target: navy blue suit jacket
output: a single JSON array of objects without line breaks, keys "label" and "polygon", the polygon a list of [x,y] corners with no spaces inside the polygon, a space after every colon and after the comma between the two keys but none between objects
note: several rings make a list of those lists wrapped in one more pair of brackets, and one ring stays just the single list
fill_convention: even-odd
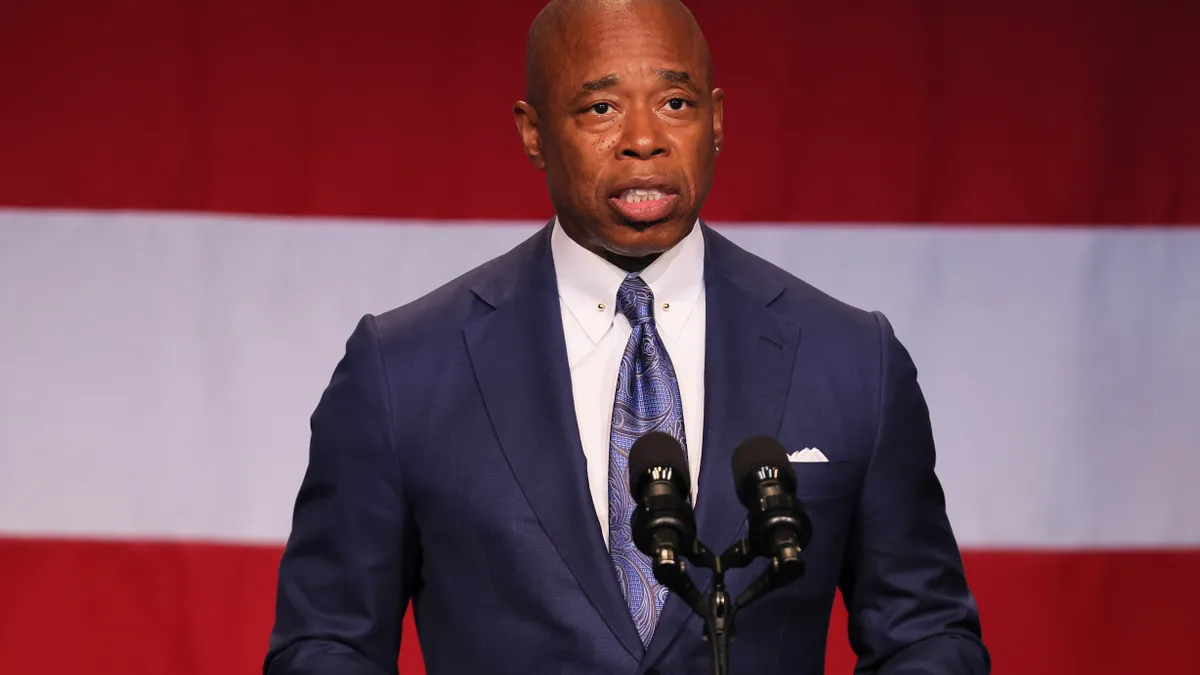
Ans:
[{"label": "navy blue suit jacket", "polygon": [[[361,319],[312,417],[309,464],[296,500],[292,530],[279,570],[276,618],[264,670],[273,675],[374,675],[396,672],[403,613],[411,598],[424,659],[429,674],[641,674],[708,673],[709,650],[700,621],[672,594],[648,648],[643,648],[614,575],[590,497],[576,423],[548,227],[516,248],[402,308]],[[819,447],[830,462],[794,464],[814,530],[804,578],[762,599],[739,615],[731,673],[822,674],[834,589],[841,588],[849,613],[849,639],[860,657],[857,672],[893,675],[963,675],[990,672],[976,607],[968,588],[936,476],[929,416],[913,363],[883,315],[851,308],[737,246],[702,223],[706,244],[707,322],[703,456],[696,509],[700,539],[718,552],[745,535],[745,511],[736,498],[730,468],[731,451],[744,439],[761,433],[779,438],[788,450]],[[762,569],[762,561],[727,578],[735,597]],[[707,590],[706,573],[692,569],[698,584]]]}]

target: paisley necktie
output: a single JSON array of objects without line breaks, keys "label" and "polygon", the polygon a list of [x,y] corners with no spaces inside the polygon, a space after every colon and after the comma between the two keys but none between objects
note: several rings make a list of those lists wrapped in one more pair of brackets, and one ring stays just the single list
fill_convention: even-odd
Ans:
[{"label": "paisley necktie", "polygon": [[620,364],[610,434],[609,473],[609,511],[610,555],[636,626],[644,644],[649,643],[668,591],[655,580],[649,558],[638,550],[632,540],[630,519],[635,506],[629,487],[628,466],[629,449],[637,439],[651,431],[661,431],[672,435],[686,448],[681,397],[674,369],[653,320],[653,292],[640,277],[630,275],[622,284],[617,295],[617,308],[629,321],[632,331]]}]

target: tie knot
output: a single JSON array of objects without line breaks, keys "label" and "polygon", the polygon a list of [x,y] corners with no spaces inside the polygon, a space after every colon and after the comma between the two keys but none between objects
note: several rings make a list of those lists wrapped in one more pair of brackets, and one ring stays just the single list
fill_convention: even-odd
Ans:
[{"label": "tie knot", "polygon": [[652,309],[654,298],[652,290],[640,277],[631,275],[624,280],[617,293],[617,309],[627,318],[631,325],[652,320],[653,316]]}]

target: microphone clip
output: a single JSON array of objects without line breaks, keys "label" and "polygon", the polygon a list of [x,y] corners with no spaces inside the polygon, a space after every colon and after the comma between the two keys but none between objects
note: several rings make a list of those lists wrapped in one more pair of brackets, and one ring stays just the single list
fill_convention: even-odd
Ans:
[{"label": "microphone clip", "polygon": [[770,556],[770,562],[761,574],[734,600],[726,587],[725,576],[729,570],[747,567],[760,557],[748,538],[740,539],[718,557],[697,538],[684,556],[695,566],[711,570],[713,574],[709,595],[706,599],[692,581],[685,562],[677,557],[673,550],[669,556],[663,555],[652,561],[656,579],[683,600],[694,612],[705,620],[704,639],[713,646],[713,672],[717,675],[727,675],[729,643],[736,634],[735,619],[738,612],[767,593],[783,586],[803,576],[805,569],[799,546],[795,546],[795,555],[785,555],[785,559]]}]

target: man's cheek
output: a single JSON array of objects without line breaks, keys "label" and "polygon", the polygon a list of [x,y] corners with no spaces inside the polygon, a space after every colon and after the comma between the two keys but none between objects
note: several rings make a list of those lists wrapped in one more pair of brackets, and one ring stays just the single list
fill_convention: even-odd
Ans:
[{"label": "man's cheek", "polygon": [[616,145],[619,139],[617,135],[607,135],[597,138],[593,143],[593,151],[598,155],[603,156],[612,152]]}]

